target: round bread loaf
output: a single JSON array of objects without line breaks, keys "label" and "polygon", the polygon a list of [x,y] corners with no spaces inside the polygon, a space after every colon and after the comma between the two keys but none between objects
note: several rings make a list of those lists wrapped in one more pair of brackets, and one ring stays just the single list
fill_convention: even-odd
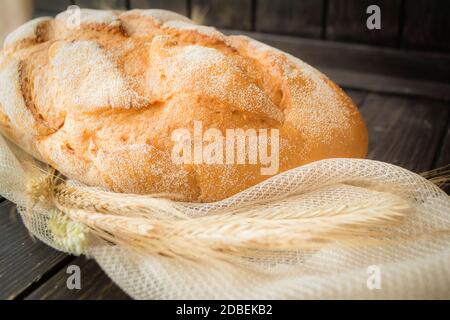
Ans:
[{"label": "round bread loaf", "polygon": [[[368,143],[367,131],[358,110],[347,95],[324,75],[295,57],[244,36],[225,36],[214,28],[197,25],[187,18],[168,11],[158,10],[107,11],[83,10],[77,25],[69,12],[63,12],[55,18],[38,18],[22,26],[7,37],[0,58],[0,129],[5,136],[38,159],[47,163],[66,176],[89,185],[124,193],[146,194],[167,193],[185,201],[206,202],[224,199],[283,171],[320,159],[339,157],[365,157]],[[271,163],[260,154],[256,162],[242,154],[242,150],[262,151],[264,146],[272,156]],[[228,142],[227,132],[244,132],[244,144]],[[176,137],[180,131],[191,134],[191,139]],[[257,134],[258,140],[252,140],[252,129]],[[260,142],[253,150],[250,142]],[[193,157],[185,156],[192,150]]]}]

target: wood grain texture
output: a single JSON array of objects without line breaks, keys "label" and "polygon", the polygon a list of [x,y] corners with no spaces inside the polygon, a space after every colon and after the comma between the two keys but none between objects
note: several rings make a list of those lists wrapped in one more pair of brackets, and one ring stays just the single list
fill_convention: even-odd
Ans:
[{"label": "wood grain texture", "polygon": [[196,22],[200,24],[208,25],[223,28],[228,28],[244,30],[251,30],[252,26],[252,0],[230,0],[226,1],[220,0],[191,0],[191,18]]},{"label": "wood grain texture", "polygon": [[130,0],[130,5],[131,9],[163,9],[173,11],[181,14],[187,16],[189,15],[188,8],[188,0]]},{"label": "wood grain texture", "polygon": [[442,142],[441,149],[437,158],[436,157],[436,162],[435,166],[436,168],[448,165],[450,165],[450,124],[449,124],[445,133],[445,135],[442,140],[444,140]]},{"label": "wood grain texture", "polygon": [[435,50],[450,52],[450,1],[446,0],[405,0],[404,24],[402,38],[402,45],[407,48]]},{"label": "wood grain texture", "polygon": [[320,38],[322,34],[324,7],[325,0],[304,0],[300,1],[284,0],[275,1],[269,0],[258,0],[256,6],[255,29],[259,32],[264,32],[280,34],[289,34],[315,38]]},{"label": "wood grain texture", "polygon": [[[436,161],[433,167],[436,168],[442,168],[447,167],[447,170],[450,163],[450,121],[447,126],[447,129],[443,138],[439,154],[436,157]],[[450,195],[450,182],[449,182],[442,186],[442,187],[445,192]],[[441,172],[444,170],[440,170]]]},{"label": "wood grain texture", "polygon": [[[328,0],[328,10],[326,30],[326,38],[332,40],[347,41],[372,44],[377,45],[396,46],[398,43],[400,27],[401,7],[401,0]],[[368,30],[366,23],[369,16],[366,12],[369,5],[378,5],[381,10],[381,29]]]},{"label": "wood grain texture", "polygon": [[81,290],[69,290],[67,287],[67,280],[70,275],[67,272],[67,266],[62,269],[40,287],[24,299],[31,300],[99,300],[105,299],[112,300],[121,300],[130,299],[130,297],[111,281],[94,260],[90,260],[79,257],[68,265],[76,265],[80,267],[81,279]]},{"label": "wood grain texture", "polygon": [[423,172],[431,169],[433,165],[433,160],[440,148],[440,140],[446,128],[449,115],[449,105],[434,100],[374,94],[370,94],[366,99],[361,110],[369,131],[369,158],[395,164],[416,172]]},{"label": "wood grain texture", "polygon": [[7,200],[0,204],[0,299],[13,299],[19,296],[31,287],[34,286],[67,259],[67,255],[57,251],[37,240],[32,238],[24,226],[19,216],[15,210],[15,206]]},{"label": "wood grain texture", "polygon": [[127,8],[126,4],[126,0],[75,0],[75,4],[80,6],[82,8],[104,9],[109,9],[126,10]]}]

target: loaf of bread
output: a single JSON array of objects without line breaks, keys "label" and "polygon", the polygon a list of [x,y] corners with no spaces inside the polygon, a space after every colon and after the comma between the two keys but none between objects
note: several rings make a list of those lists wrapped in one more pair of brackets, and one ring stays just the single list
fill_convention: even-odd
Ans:
[{"label": "loaf of bread", "polygon": [[[53,18],[39,18],[26,23],[7,37],[0,58],[0,129],[3,135],[36,158],[52,166],[68,178],[116,192],[142,194],[169,194],[184,201],[207,202],[224,199],[283,171],[320,159],[340,157],[365,157],[368,143],[367,131],[358,110],[347,95],[324,75],[295,57],[244,36],[225,36],[214,28],[198,25],[187,18],[168,11],[158,10],[107,11],[83,10],[77,25],[68,11]],[[238,143],[228,143],[227,132],[249,132],[253,131],[266,140],[251,140],[252,134],[243,137],[250,151],[251,141],[260,143],[254,150],[261,151],[265,145],[278,164],[269,164],[260,154],[256,162],[239,154]],[[205,153],[217,134],[223,134],[222,144],[211,153],[213,160],[209,162]],[[192,139],[176,137],[180,133],[190,133]],[[193,155],[184,157],[191,150]]]}]

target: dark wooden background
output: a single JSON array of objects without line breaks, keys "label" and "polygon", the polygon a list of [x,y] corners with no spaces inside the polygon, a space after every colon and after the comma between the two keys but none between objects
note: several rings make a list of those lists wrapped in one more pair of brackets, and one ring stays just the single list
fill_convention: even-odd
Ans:
[{"label": "dark wooden background", "polygon": [[[175,11],[190,17],[196,21],[221,28],[298,36],[310,38],[360,43],[397,48],[445,52],[450,52],[450,0],[445,0],[35,0],[36,15],[53,14],[63,10],[70,4],[76,4],[82,7],[109,9],[160,8]],[[373,3],[381,7],[382,30],[368,30],[366,26],[366,8]]]}]

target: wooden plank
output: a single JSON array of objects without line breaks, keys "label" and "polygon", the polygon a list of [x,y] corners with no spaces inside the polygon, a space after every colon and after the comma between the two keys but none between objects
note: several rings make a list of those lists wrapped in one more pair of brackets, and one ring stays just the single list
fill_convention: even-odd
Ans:
[{"label": "wooden plank", "polygon": [[[326,30],[326,38],[331,40],[346,41],[379,45],[394,46],[398,44],[400,26],[401,6],[402,0],[329,0]],[[371,30],[367,28],[366,21],[369,16],[366,12],[369,5],[379,5],[381,13],[381,29],[375,29]]]},{"label": "wooden plank", "polygon": [[404,27],[402,37],[402,45],[407,48],[435,50],[450,52],[450,1],[446,0],[436,0],[432,1],[426,0],[405,0]]},{"label": "wooden plank", "polygon": [[[442,173],[445,169],[444,165],[448,171],[448,167],[450,164],[450,121],[447,126],[447,131],[446,129],[445,135],[442,140],[443,140],[439,154],[436,157],[436,161],[433,167],[434,168],[443,168],[444,170],[440,170],[438,171]],[[449,182],[441,186],[443,190],[447,192],[450,196],[450,184]]]},{"label": "wooden plank", "polygon": [[[100,299],[117,300],[130,299],[130,297],[111,281],[94,260],[89,260],[81,257],[76,259],[61,270],[36,290],[26,297],[27,300],[73,300],[102,300]],[[75,265],[80,267],[81,283],[81,290],[69,290],[67,286],[67,280],[69,276],[66,269],[70,265]]]},{"label": "wooden plank", "polygon": [[70,6],[71,2],[70,0],[61,0],[57,1],[51,0],[34,0],[34,17],[45,16],[54,16],[59,13],[67,9],[68,6]]},{"label": "wooden plank", "polygon": [[60,0],[56,1],[52,0],[35,0],[33,1],[35,10],[47,11],[52,12],[60,12],[66,10],[69,5],[71,4],[71,0]]},{"label": "wooden plank", "polygon": [[189,16],[188,7],[188,0],[130,0],[130,5],[131,9],[163,9],[173,11],[181,14],[185,16]]},{"label": "wooden plank", "polygon": [[369,158],[389,162],[417,172],[423,172],[431,169],[433,165],[433,160],[440,147],[441,137],[446,128],[449,115],[449,106],[444,103],[428,99],[418,99],[395,96],[375,94],[370,94],[366,99],[361,110],[369,131]]},{"label": "wooden plank", "polygon": [[0,204],[0,299],[13,299],[18,297],[31,288],[38,284],[68,260],[67,255],[57,251],[37,240],[32,239],[15,210],[15,206],[10,201],[5,201]]},{"label": "wooden plank", "polygon": [[252,0],[230,0],[226,1],[220,0],[191,0],[191,18],[198,23],[223,28],[229,28],[243,30],[251,30],[252,26]]},{"label": "wooden plank", "polygon": [[229,34],[244,34],[292,54],[321,70],[343,86],[381,92],[394,92],[411,95],[421,95],[439,99],[450,100],[450,85],[447,81],[450,77],[450,55],[433,53],[415,52],[385,48],[317,40],[286,36],[228,30],[223,31]]},{"label": "wooden plank", "polygon": [[368,73],[356,72],[343,69],[338,69],[323,67],[319,65],[314,65],[318,68],[331,79],[340,85],[346,87],[382,93],[389,93],[413,96],[418,96],[447,101],[450,101],[450,84],[439,82],[423,81],[406,78],[402,78]]},{"label": "wooden plank", "polygon": [[255,29],[259,32],[266,32],[280,34],[289,34],[315,38],[320,38],[322,34],[324,6],[324,0],[305,0],[301,1],[283,0],[276,1],[268,0],[258,0],[256,6]]},{"label": "wooden plank", "polygon": [[443,141],[440,152],[438,156],[434,167],[438,168],[443,166],[450,165],[450,123],[447,127],[447,130],[444,137],[443,136]]},{"label": "wooden plank", "polygon": [[105,9],[110,9],[125,10],[127,9],[126,0],[75,0],[75,4],[80,6],[82,8]]},{"label": "wooden plank", "polygon": [[350,97],[358,108],[360,108],[365,100],[369,93],[366,91],[350,89],[345,88],[344,90]]}]

